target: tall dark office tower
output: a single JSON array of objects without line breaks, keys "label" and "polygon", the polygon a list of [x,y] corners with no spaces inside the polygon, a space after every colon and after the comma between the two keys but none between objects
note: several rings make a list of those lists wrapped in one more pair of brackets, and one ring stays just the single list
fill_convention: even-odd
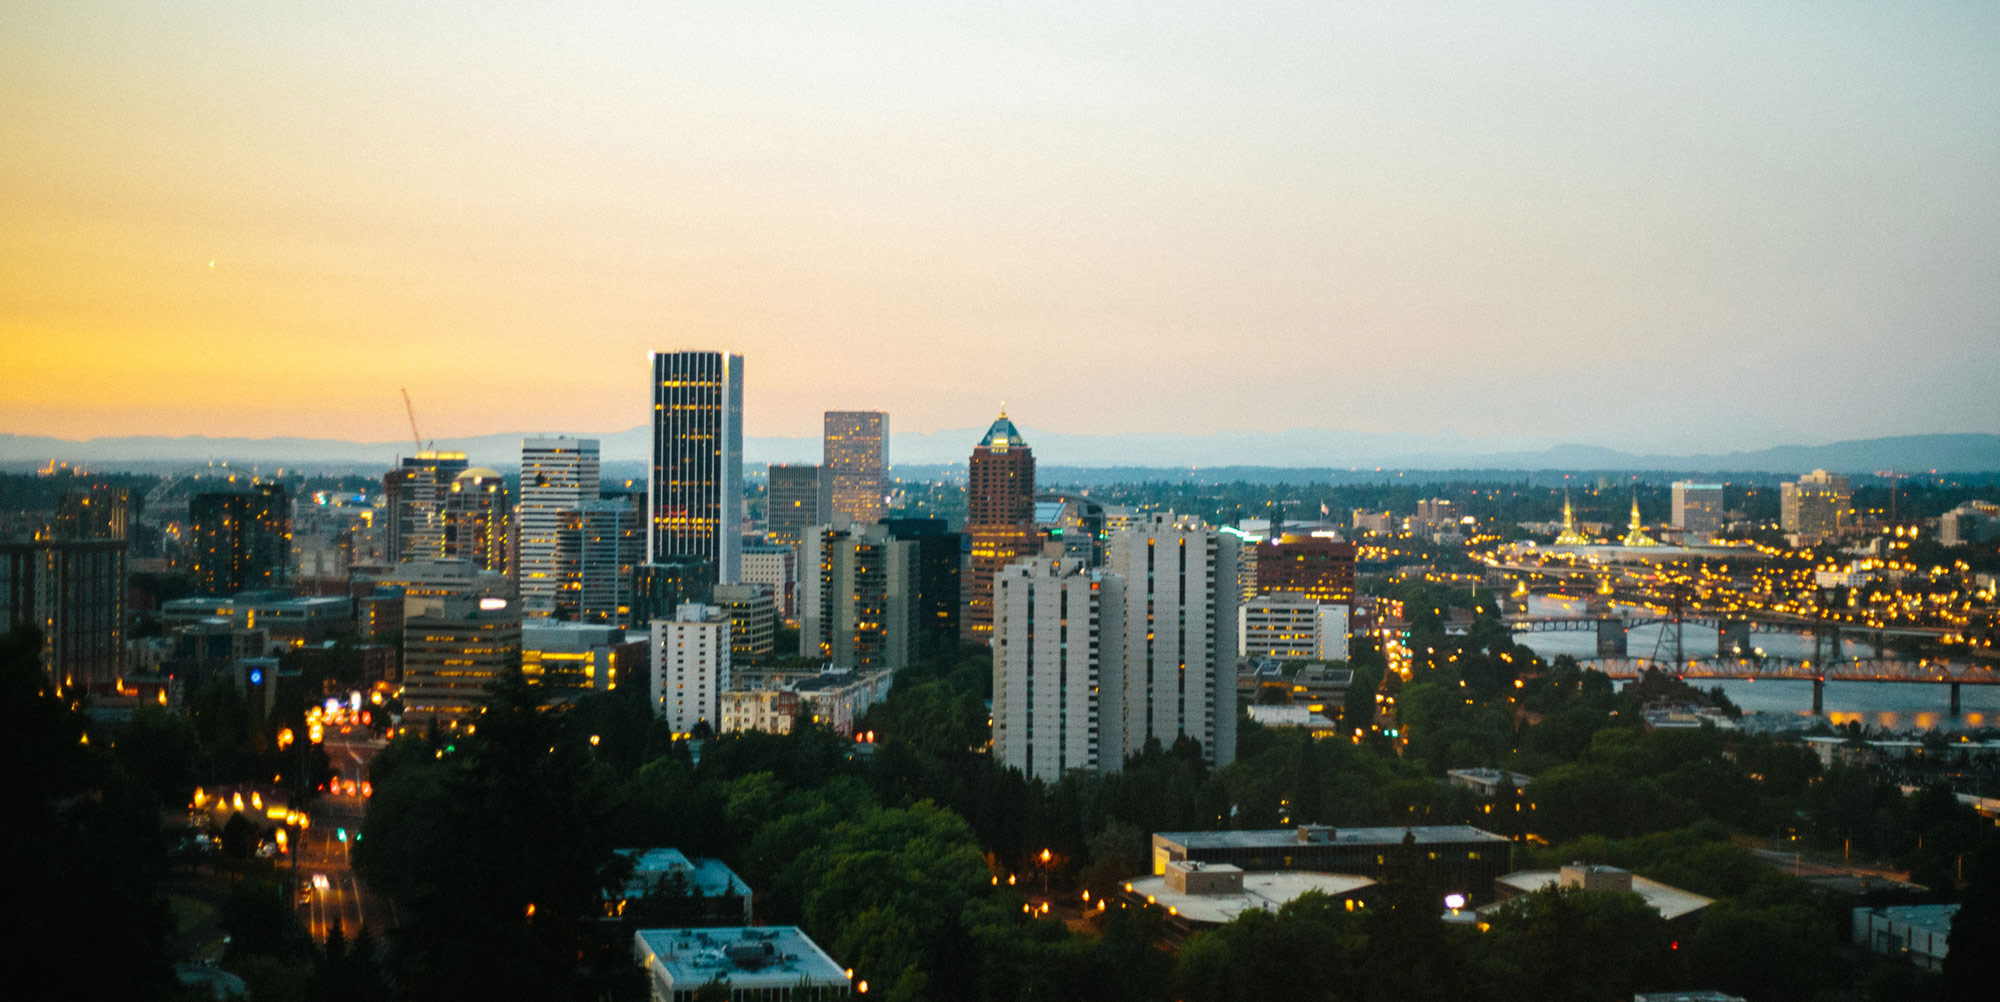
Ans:
[{"label": "tall dark office tower", "polygon": [[258,484],[246,492],[196,494],[189,500],[191,529],[187,544],[195,589],[200,595],[227,596],[246,589],[271,587],[285,583],[285,572],[290,555],[291,530],[288,491],[280,484]]},{"label": "tall dark office tower", "polygon": [[881,523],[894,539],[914,542],[917,546],[917,643],[919,656],[947,656],[958,642],[961,608],[961,566],[965,549],[965,535],[950,530],[945,520],[926,518],[889,518]]},{"label": "tall dark office tower", "polygon": [[964,589],[966,603],[960,626],[965,639],[982,643],[990,641],[993,625],[993,583],[996,574],[1014,560],[1039,551],[1033,519],[1035,467],[1031,449],[1003,411],[974,450],[969,462],[968,510],[966,530],[971,540],[970,564],[971,580]]},{"label": "tall dark office tower", "polygon": [[647,562],[659,564],[672,556],[696,556],[712,563],[716,583],[737,583],[740,575],[742,499],[743,356],[713,351],[652,352],[653,439],[648,494],[649,524]]},{"label": "tall dark office tower", "polygon": [[798,544],[812,528],[825,524],[830,520],[821,467],[814,465],[787,465],[771,464],[768,469],[767,514],[767,538],[770,542],[792,545]]}]

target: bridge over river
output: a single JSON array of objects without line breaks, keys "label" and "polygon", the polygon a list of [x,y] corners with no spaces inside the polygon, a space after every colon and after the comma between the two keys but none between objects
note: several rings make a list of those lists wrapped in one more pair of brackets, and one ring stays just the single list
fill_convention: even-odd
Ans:
[{"label": "bridge over river", "polygon": [[1960,714],[1962,685],[2000,685],[2000,672],[1988,667],[1944,662],[1928,659],[1864,658],[1818,662],[1788,658],[1720,658],[1677,661],[1651,658],[1601,657],[1578,661],[1615,679],[1636,680],[1652,669],[1686,680],[1776,680],[1809,681],[1813,684],[1812,710],[1816,714],[1823,713],[1823,692],[1826,681],[1893,683],[1924,683],[1949,685],[1950,713]]}]

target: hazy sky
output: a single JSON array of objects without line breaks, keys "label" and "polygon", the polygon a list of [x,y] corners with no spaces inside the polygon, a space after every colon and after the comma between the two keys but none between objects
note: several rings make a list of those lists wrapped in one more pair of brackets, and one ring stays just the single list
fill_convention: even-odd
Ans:
[{"label": "hazy sky", "polygon": [[646,350],[722,346],[747,355],[749,433],[810,436],[826,408],[884,407],[907,430],[981,426],[1001,400],[1026,422],[1069,432],[1312,428],[1431,432],[1691,451],[1935,431],[2000,431],[2000,3],[1773,3],[959,4],[96,3],[0,4],[0,431],[71,436],[144,433],[399,438],[407,385],[428,435],[627,429],[647,417]]}]

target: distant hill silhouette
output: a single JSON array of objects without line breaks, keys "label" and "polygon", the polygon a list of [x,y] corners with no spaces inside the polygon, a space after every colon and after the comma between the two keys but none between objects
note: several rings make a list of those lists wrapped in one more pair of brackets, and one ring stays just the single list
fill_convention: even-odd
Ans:
[{"label": "distant hill silhouette", "polygon": [[[1582,444],[1560,444],[1538,449],[1502,446],[1458,436],[1390,435],[1314,429],[1198,435],[1087,435],[1023,428],[1042,464],[1090,468],[1163,468],[1249,466],[1313,469],[1647,470],[1694,473],[1801,472],[1819,468],[1855,474],[1879,471],[1980,473],[2000,471],[2000,435],[1979,433],[1911,435],[1723,453],[1679,455],[1638,454]],[[49,437],[0,434],[0,462],[16,465],[50,460],[151,469],[209,462],[384,468],[413,449],[409,442],[367,443],[296,437],[270,439],[136,436],[71,441]],[[896,435],[891,446],[891,461],[907,465],[962,464],[979,434],[974,428]],[[474,463],[505,470],[517,465],[520,439],[537,431],[437,440],[436,448],[465,451]],[[750,437],[745,444],[747,463],[819,461],[818,437]],[[607,434],[574,433],[599,439],[606,462],[642,462],[648,451],[648,432],[644,426]]]}]

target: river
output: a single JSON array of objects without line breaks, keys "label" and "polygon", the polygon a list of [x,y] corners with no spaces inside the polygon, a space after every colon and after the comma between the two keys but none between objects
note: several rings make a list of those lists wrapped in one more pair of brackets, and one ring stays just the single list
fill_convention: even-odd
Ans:
[{"label": "river", "polygon": [[[1960,716],[1949,715],[1949,687],[1941,684],[1848,682],[1832,681],[1824,683],[1824,717],[1837,725],[1857,720],[1869,726],[1897,730],[1964,729],[2000,725],[2000,686],[1962,685]],[[1800,680],[1697,680],[1693,684],[1705,689],[1719,686],[1729,699],[1748,713],[1810,717],[1812,682]],[[1596,656],[1596,637],[1594,632],[1542,632],[1518,634],[1517,640],[1547,660],[1561,653],[1582,659]],[[1773,657],[1811,658],[1814,641],[1809,633],[1793,631],[1765,632],[1761,629],[1751,635],[1752,646]],[[1671,640],[1661,643],[1668,624],[1654,624],[1630,628],[1627,637],[1628,654],[1633,657],[1671,657]],[[1713,626],[1690,623],[1682,627],[1687,656],[1708,657],[1716,653],[1716,635]],[[1536,595],[1530,599],[1529,611],[1537,615],[1582,615],[1583,601]],[[1873,656],[1872,646],[1850,642],[1843,648],[1849,656]]]}]

